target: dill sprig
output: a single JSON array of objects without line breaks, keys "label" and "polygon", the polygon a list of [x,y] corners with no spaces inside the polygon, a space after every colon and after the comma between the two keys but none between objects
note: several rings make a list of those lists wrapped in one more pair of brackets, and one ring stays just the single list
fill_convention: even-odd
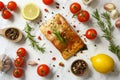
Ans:
[{"label": "dill sprig", "polygon": [[31,31],[34,29],[28,24],[27,23],[24,29],[24,31],[25,31],[27,35],[26,40],[27,38],[30,42],[30,45],[34,48],[38,50],[43,53],[45,52],[45,48],[43,44],[41,47],[40,47],[37,41],[34,40],[34,38],[35,36],[31,34]]},{"label": "dill sprig", "polygon": [[114,25],[113,27],[110,19],[110,15],[106,12],[102,12],[104,13],[99,14],[97,8],[95,12],[94,11],[92,16],[97,20],[97,23],[103,32],[104,33],[103,36],[109,43],[109,50],[117,55],[117,56],[120,61],[120,46],[115,44],[113,40],[113,36],[112,33],[114,29]]}]

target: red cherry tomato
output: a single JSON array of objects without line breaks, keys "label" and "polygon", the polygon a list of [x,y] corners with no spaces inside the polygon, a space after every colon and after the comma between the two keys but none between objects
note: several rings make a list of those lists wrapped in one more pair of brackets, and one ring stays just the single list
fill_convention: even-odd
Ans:
[{"label": "red cherry tomato", "polygon": [[16,10],[17,9],[17,5],[16,2],[12,1],[10,1],[9,3],[8,1],[7,8],[11,10]]},{"label": "red cherry tomato", "polygon": [[81,5],[79,3],[75,2],[71,4],[70,7],[70,11],[74,14],[81,10]]},{"label": "red cherry tomato", "polygon": [[42,0],[44,4],[49,5],[53,3],[55,1],[53,0]]},{"label": "red cherry tomato", "polygon": [[17,56],[21,57],[25,57],[27,54],[26,49],[24,48],[19,48],[16,53],[17,53]]},{"label": "red cherry tomato", "polygon": [[50,69],[46,64],[42,64],[38,66],[37,71],[38,75],[39,75],[43,77],[48,75],[50,71]]},{"label": "red cherry tomato", "polygon": [[20,57],[19,57],[14,60],[14,64],[16,67],[20,67],[24,66],[24,59]]},{"label": "red cherry tomato", "polygon": [[91,40],[95,39],[97,37],[97,33],[95,29],[88,29],[86,32],[85,36],[87,36],[85,37]]},{"label": "red cherry tomato", "polygon": [[88,12],[89,11],[83,10],[82,10],[78,13],[77,17],[78,15],[78,20],[81,22],[87,22],[89,20],[90,16]]},{"label": "red cherry tomato", "polygon": [[3,2],[1,0],[0,3],[0,11],[5,7]]},{"label": "red cherry tomato", "polygon": [[17,68],[13,70],[13,75],[15,78],[19,78],[22,77],[24,71],[20,68]]},{"label": "red cherry tomato", "polygon": [[6,10],[5,9],[2,13],[2,17],[5,19],[9,19],[12,15],[10,11]]}]

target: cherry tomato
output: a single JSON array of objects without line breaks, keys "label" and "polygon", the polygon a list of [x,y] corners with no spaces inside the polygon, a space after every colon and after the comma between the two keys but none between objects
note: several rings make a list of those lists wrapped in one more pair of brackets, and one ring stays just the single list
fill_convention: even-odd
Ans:
[{"label": "cherry tomato", "polygon": [[70,7],[70,11],[74,14],[81,10],[81,5],[79,3],[75,2],[71,4]]},{"label": "cherry tomato", "polygon": [[15,78],[19,78],[22,77],[24,71],[22,70],[24,69],[18,68],[17,68],[13,70],[13,75]]},{"label": "cherry tomato", "polygon": [[78,13],[77,17],[78,15],[78,20],[81,22],[87,22],[89,20],[90,16],[88,12],[89,11],[83,10],[82,10]]},{"label": "cherry tomato", "polygon": [[16,67],[20,67],[24,66],[24,59],[20,57],[19,57],[14,60],[14,64]]},{"label": "cherry tomato", "polygon": [[53,0],[42,0],[44,4],[49,5],[53,3],[55,1]]},{"label": "cherry tomato", "polygon": [[3,2],[1,0],[0,3],[0,11],[5,7]]},{"label": "cherry tomato", "polygon": [[16,53],[17,53],[17,56],[21,57],[25,57],[27,54],[26,49],[24,48],[19,48]]},{"label": "cherry tomato", "polygon": [[2,16],[4,19],[8,19],[12,16],[11,12],[7,11],[9,10],[5,10],[2,12]]},{"label": "cherry tomato", "polygon": [[38,75],[39,75],[43,77],[48,75],[50,71],[50,69],[46,64],[42,64],[38,66],[37,71]]},{"label": "cherry tomato", "polygon": [[10,1],[9,3],[8,1],[7,8],[11,10],[16,10],[17,9],[17,5],[16,2],[12,1]]},{"label": "cherry tomato", "polygon": [[87,36],[85,37],[92,40],[95,39],[97,37],[97,33],[95,29],[88,29],[86,32],[85,36]]}]

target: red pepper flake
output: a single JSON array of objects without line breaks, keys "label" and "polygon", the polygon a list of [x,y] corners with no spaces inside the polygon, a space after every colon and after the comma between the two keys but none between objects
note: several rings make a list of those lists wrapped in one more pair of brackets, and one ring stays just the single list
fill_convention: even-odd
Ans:
[{"label": "red pepper flake", "polygon": [[83,52],[84,51],[80,51],[81,55]]},{"label": "red pepper flake", "polygon": [[50,34],[51,34],[51,31],[48,30],[47,33]]},{"label": "red pepper flake", "polygon": [[42,40],[40,36],[38,36],[38,40]]},{"label": "red pepper flake", "polygon": [[56,59],[56,57],[53,57],[52,60],[55,61]]},{"label": "red pepper flake", "polygon": [[39,21],[42,22],[42,20]]},{"label": "red pepper flake", "polygon": [[45,8],[44,10],[45,12],[49,12],[48,9]]},{"label": "red pepper flake", "polygon": [[59,9],[59,6],[56,6],[57,9]]},{"label": "red pepper flake", "polygon": [[78,33],[81,31],[77,30],[77,34]]},{"label": "red pepper flake", "polygon": [[60,61],[59,66],[64,67],[64,63],[62,61],[61,63]]},{"label": "red pepper flake", "polygon": [[76,28],[76,25],[73,25],[74,28]]}]

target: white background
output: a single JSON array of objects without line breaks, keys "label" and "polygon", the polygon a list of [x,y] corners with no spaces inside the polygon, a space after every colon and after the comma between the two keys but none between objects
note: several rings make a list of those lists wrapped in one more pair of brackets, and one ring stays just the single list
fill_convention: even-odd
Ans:
[{"label": "white background", "polygon": [[[13,0],[18,4],[19,10],[18,8],[16,12],[12,11],[13,16],[14,17],[9,20],[7,20],[3,19],[0,15],[0,29],[1,29],[12,26],[19,28],[23,33],[25,35],[24,31],[23,30],[25,26],[26,22],[30,24],[34,29],[32,33],[34,34],[36,39],[40,44],[41,45],[45,43],[46,51],[44,54],[38,51],[33,49],[29,44],[29,41],[26,41],[26,43],[23,39],[22,41],[18,43],[14,43],[9,41],[0,35],[0,54],[2,54],[4,53],[11,57],[12,61],[17,57],[16,55],[16,51],[19,47],[23,47],[27,49],[28,55],[26,59],[26,64],[24,68],[23,68],[25,72],[23,77],[19,79],[14,78],[12,75],[12,73],[13,69],[12,69],[7,73],[0,73],[0,80],[120,80],[120,62],[116,56],[108,50],[108,46],[109,44],[105,39],[101,37],[103,33],[102,33],[100,29],[97,25],[95,20],[93,20],[92,14],[95,9],[99,9],[99,12],[103,12],[104,11],[103,6],[106,2],[110,2],[114,3],[119,11],[120,13],[120,0],[94,0],[92,4],[89,6],[85,6],[82,2],[82,0],[54,0],[60,4],[60,8],[58,9],[56,8],[56,4],[54,3],[53,5],[49,6],[44,5],[42,2],[42,0]],[[80,36],[84,34],[85,34],[86,30],[90,28],[93,28],[97,30],[98,34],[98,35],[97,39],[93,40],[94,41],[87,40],[87,42],[84,41],[84,36],[81,37],[86,44],[87,44],[88,50],[84,51],[83,51],[82,55],[79,51],[77,54],[77,56],[73,57],[72,57],[68,60],[64,60],[60,54],[60,53],[41,33],[39,29],[39,26],[48,19],[55,15],[55,14],[59,13],[62,14],[71,26],[76,25],[75,31],[79,30],[81,31],[77,34]],[[103,74],[96,72],[92,66],[90,59],[90,57],[95,55],[99,53],[103,53],[107,54],[113,58],[115,62],[115,71],[107,74]],[[21,12],[22,7],[29,2],[33,2],[34,3],[40,8],[42,16],[42,22],[41,22],[38,24],[36,23],[40,21],[40,19],[38,19],[34,21],[27,21],[22,17]],[[81,23],[76,19],[78,18],[72,18],[72,15],[70,11],[69,12],[69,7],[72,2],[77,2],[81,4],[82,8],[88,11],[89,11],[91,19],[86,23]],[[71,63],[77,59],[83,59],[88,63],[89,67],[89,72],[87,76],[81,77],[73,75],[71,72],[67,72],[70,70]],[[50,74],[46,77],[41,77],[37,75],[36,70],[37,66],[33,67],[27,65],[27,62],[31,60],[32,60],[36,61],[39,64],[44,64],[42,63],[49,65],[49,66],[51,70]],[[120,35],[120,29],[115,28],[114,33],[113,31],[114,36],[114,40],[116,43],[116,44],[120,45],[120,38],[119,33]],[[59,62],[63,62],[65,66],[66,67],[61,67],[59,66]],[[10,0],[0,0],[7,4]],[[39,37],[40,35],[42,39],[41,41],[37,40],[38,35]],[[49,13],[46,13],[44,10],[45,8],[49,10]],[[54,61],[53,62],[52,57],[56,57],[56,61]],[[113,25],[116,20],[112,20]],[[96,43],[97,47],[94,46]],[[65,9],[61,8],[64,7],[65,7]],[[54,12],[54,14],[51,13]],[[49,52],[52,51],[52,53]],[[37,59],[40,58],[40,60]],[[52,66],[55,65],[55,67]],[[59,75],[59,77],[56,76]],[[1,11],[0,14],[1,16]],[[44,17],[46,16],[47,18]]]}]

